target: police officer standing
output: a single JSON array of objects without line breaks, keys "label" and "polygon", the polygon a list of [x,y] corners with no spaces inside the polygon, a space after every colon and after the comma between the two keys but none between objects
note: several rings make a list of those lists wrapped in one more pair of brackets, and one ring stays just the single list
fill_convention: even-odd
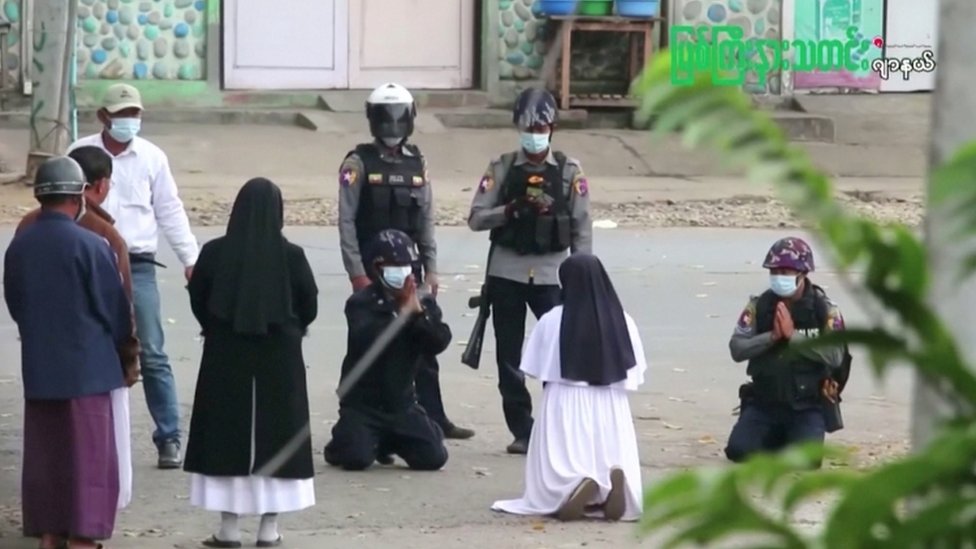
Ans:
[{"label": "police officer standing", "polygon": [[500,390],[507,426],[516,439],[506,449],[511,454],[526,454],[533,424],[531,398],[519,368],[525,331],[526,305],[538,319],[560,302],[558,267],[570,253],[592,253],[592,225],[589,208],[588,185],[578,160],[551,149],[551,138],[556,126],[556,101],[548,91],[529,88],[517,97],[513,112],[513,123],[519,131],[521,145],[517,151],[504,154],[490,163],[474,196],[469,217],[469,227],[475,231],[490,231],[491,245],[487,270],[487,293],[492,309]]},{"label": "police officer standing", "polygon": [[[363,259],[363,251],[382,230],[395,229],[404,232],[417,244],[420,259],[414,266],[414,275],[418,284],[426,284],[434,296],[437,292],[436,244],[434,237],[433,198],[425,160],[418,147],[406,142],[413,131],[416,108],[413,97],[407,89],[395,83],[387,83],[373,90],[366,102],[366,113],[374,142],[359,144],[348,153],[340,167],[338,208],[340,244],[344,265],[355,291],[371,285]],[[446,438],[466,439],[474,436],[474,431],[456,426],[447,418],[443,405],[439,383],[439,366],[434,356],[424,356],[416,378],[418,401],[428,414],[443,430]]]},{"label": "police officer standing", "polygon": [[837,402],[838,386],[835,379],[849,357],[845,346],[790,349],[802,342],[828,332],[844,330],[844,320],[838,307],[807,276],[814,271],[814,257],[810,247],[803,239],[788,237],[775,242],[767,254],[763,266],[770,274],[770,288],[760,295],[751,297],[741,314],[730,341],[731,357],[736,362],[748,361],[747,373],[753,380],[740,388],[741,406],[740,416],[730,435],[725,452],[729,460],[740,463],[756,452],[778,450],[793,443],[815,441],[823,442],[825,435],[824,401]]}]

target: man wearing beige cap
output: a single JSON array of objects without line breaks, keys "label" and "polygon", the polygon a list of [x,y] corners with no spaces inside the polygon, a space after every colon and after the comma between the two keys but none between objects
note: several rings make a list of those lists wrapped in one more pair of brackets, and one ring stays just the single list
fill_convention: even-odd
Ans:
[{"label": "man wearing beige cap", "polygon": [[179,413],[175,383],[170,362],[164,350],[164,335],[160,311],[160,299],[156,279],[156,266],[163,266],[155,260],[158,244],[158,235],[161,231],[185,268],[184,274],[188,281],[199,251],[198,243],[193,234],[165,153],[151,142],[138,136],[143,108],[139,91],[128,84],[115,84],[107,90],[97,117],[104,127],[100,133],[81,138],[69,147],[69,151],[81,146],[101,147],[113,157],[111,188],[102,208],[116,220],[115,227],[125,240],[129,250],[137,334],[142,344],[140,359],[147,404],[156,426],[153,438],[159,452],[158,467],[164,469],[177,469],[181,465]]}]

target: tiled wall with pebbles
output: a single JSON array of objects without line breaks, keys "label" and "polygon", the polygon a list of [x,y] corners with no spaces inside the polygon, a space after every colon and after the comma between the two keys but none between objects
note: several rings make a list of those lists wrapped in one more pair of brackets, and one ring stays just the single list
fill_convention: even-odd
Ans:
[{"label": "tiled wall with pebbles", "polygon": [[198,80],[205,78],[206,40],[206,0],[80,0],[78,15],[80,21],[78,58],[79,76],[85,78],[117,79]]},{"label": "tiled wall with pebbles", "polygon": [[[119,79],[200,80],[206,77],[206,61],[207,0],[79,0],[78,13],[78,74],[80,79]],[[21,60],[19,51],[21,10],[21,0],[0,0],[5,17],[16,24],[7,41],[6,67],[12,79],[17,79]]]},{"label": "tiled wall with pebbles", "polygon": [[[534,9],[535,0],[499,0],[499,75],[502,80],[534,80],[542,77],[541,71],[552,31],[546,23],[546,19]],[[626,85],[626,66],[627,44],[621,37],[602,33],[580,33],[574,35],[572,47],[573,51],[572,79],[575,85],[578,81],[616,86]]]},{"label": "tiled wall with pebbles", "polygon": [[[674,25],[733,25],[742,28],[746,39],[754,37],[780,40],[782,35],[780,26],[781,0],[675,0]],[[770,72],[765,86],[758,84],[758,77],[754,71],[746,74],[745,87],[746,91],[763,94],[767,93],[776,95],[780,94],[781,84],[779,72]]]}]

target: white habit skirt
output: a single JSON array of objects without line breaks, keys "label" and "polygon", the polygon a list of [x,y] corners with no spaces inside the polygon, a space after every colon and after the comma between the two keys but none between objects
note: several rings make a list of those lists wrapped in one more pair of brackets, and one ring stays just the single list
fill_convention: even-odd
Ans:
[{"label": "white habit skirt", "polygon": [[[587,504],[601,504],[606,501],[610,488],[610,473],[613,468],[622,468],[626,481],[626,509],[621,521],[637,521],[641,515],[643,499],[638,447],[627,392],[621,387],[596,387],[549,382],[543,392],[543,402],[532,431],[526,461],[524,495],[519,499],[496,501],[492,510],[522,515],[554,515],[585,478],[592,478],[600,487],[598,498]],[[602,519],[602,510],[589,515]]]},{"label": "white habit skirt", "polygon": [[111,391],[111,397],[115,440],[117,453],[120,487],[119,494],[118,509],[122,509],[128,506],[132,499],[133,492],[132,485],[133,472],[132,467],[129,392],[129,387],[123,387]]},{"label": "white habit skirt", "polygon": [[[257,515],[298,511],[315,505],[314,479],[281,479],[255,475],[231,477],[207,476],[192,472],[190,501],[192,505],[212,511],[232,513],[242,515]],[[251,443],[252,469],[255,443],[254,420],[255,408],[254,399],[255,388],[252,392],[252,439]]]}]

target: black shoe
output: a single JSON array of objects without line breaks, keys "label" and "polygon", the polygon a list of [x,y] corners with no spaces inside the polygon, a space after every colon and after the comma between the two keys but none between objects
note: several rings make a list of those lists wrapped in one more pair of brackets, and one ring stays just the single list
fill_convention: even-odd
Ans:
[{"label": "black shoe", "polygon": [[379,464],[387,466],[394,464],[394,457],[390,454],[383,454],[378,456],[376,460]]},{"label": "black shoe", "polygon": [[528,439],[516,439],[506,449],[507,453],[512,454],[518,454],[523,455],[527,454],[529,443]]},{"label": "black shoe", "polygon": [[475,434],[473,430],[456,426],[452,423],[448,423],[446,426],[442,426],[442,430],[446,439],[454,439],[463,440],[472,438]]},{"label": "black shoe", "polygon": [[178,469],[182,464],[182,460],[180,452],[180,444],[178,440],[171,440],[163,443],[159,449],[158,466],[159,469]]}]

